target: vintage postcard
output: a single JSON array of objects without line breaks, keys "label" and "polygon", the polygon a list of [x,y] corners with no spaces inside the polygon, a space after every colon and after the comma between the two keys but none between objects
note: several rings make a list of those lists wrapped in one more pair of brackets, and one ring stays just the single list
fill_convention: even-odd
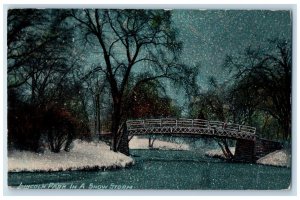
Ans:
[{"label": "vintage postcard", "polygon": [[161,190],[285,190],[291,188],[291,134],[292,15],[292,10],[234,10],[210,9],[206,10],[188,9],[67,9],[8,9],[7,14],[7,118],[8,186],[12,189],[57,189],[126,190],[148,189]]}]

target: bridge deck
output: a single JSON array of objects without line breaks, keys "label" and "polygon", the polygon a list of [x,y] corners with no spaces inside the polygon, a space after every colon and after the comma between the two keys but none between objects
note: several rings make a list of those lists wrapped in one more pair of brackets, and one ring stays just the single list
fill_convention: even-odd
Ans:
[{"label": "bridge deck", "polygon": [[199,119],[181,119],[165,118],[163,119],[156,119],[134,120],[129,120],[126,122],[127,126],[128,134],[131,135],[161,134],[182,135],[202,135],[222,137],[252,140],[256,140],[256,128],[248,126],[236,124],[217,121],[211,121]]}]

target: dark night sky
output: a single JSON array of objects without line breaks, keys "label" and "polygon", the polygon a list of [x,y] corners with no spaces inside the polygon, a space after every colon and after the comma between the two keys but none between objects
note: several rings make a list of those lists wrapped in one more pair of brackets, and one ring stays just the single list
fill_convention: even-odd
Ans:
[{"label": "dark night sky", "polygon": [[[222,69],[222,65],[226,55],[235,55],[241,53],[244,49],[250,45],[254,47],[262,46],[266,43],[268,39],[281,38],[291,39],[292,30],[291,11],[286,11],[249,10],[173,10],[173,22],[180,32],[179,38],[183,43],[184,48],[181,57],[184,63],[192,65],[199,62],[201,68],[199,78],[199,84],[203,89],[207,88],[207,80],[209,76],[215,76],[220,83],[227,79],[229,74]],[[181,104],[184,102],[182,98],[175,99]],[[178,93],[175,91],[170,94],[178,97]]]}]

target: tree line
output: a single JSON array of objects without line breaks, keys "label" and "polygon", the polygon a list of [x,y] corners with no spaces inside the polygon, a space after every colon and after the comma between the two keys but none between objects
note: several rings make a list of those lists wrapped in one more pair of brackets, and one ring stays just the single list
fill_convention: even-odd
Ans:
[{"label": "tree line", "polygon": [[213,76],[209,78],[210,88],[208,91],[204,92],[192,101],[190,105],[191,115],[195,117],[215,119],[215,120],[228,121],[239,124],[246,124],[257,128],[257,134],[262,138],[284,141],[291,141],[291,100],[292,89],[291,85],[292,57],[292,53],[291,42],[287,39],[277,39],[270,39],[265,46],[255,47],[248,47],[238,55],[234,56],[227,56],[224,62],[224,70],[229,70],[231,75],[227,76],[229,81],[219,83]]},{"label": "tree line", "polygon": [[224,84],[211,77],[210,83],[211,87],[205,92],[200,92],[197,80],[201,69],[197,66],[190,66],[181,62],[182,43],[178,39],[178,30],[173,25],[171,11],[159,10],[120,10],[98,9],[63,10],[49,9],[44,10],[28,9],[14,9],[8,11],[7,24],[7,42],[8,140],[10,147],[38,151],[44,148],[48,148],[55,152],[70,148],[72,140],[79,138],[91,140],[96,135],[104,131],[112,133],[111,149],[117,152],[121,133],[119,129],[128,118],[163,117],[181,117],[183,108],[176,105],[166,90],[166,83],[184,89],[186,97],[190,102],[188,116],[228,121],[256,126],[263,134],[275,131],[286,140],[290,139],[291,119],[291,45],[285,40],[272,40],[266,49],[248,48],[242,56],[227,56],[224,67],[230,69],[233,82]]},{"label": "tree line", "polygon": [[[156,91],[158,87],[164,87],[161,81],[166,79],[175,84],[189,87],[195,79],[190,78],[195,74],[193,69],[177,61],[181,50],[181,43],[176,40],[177,31],[172,27],[170,11],[156,10],[103,10],[95,9],[73,10],[21,10],[15,9],[8,12],[8,68],[7,72],[8,76],[9,134],[9,143],[19,147],[37,150],[42,137],[51,145],[57,140],[57,147],[51,148],[58,151],[76,136],[65,136],[74,130],[87,137],[91,137],[90,122],[94,121],[95,131],[101,133],[101,125],[106,120],[113,137],[111,146],[114,151],[119,150],[117,145],[120,133],[119,127],[130,117],[137,117],[143,115],[136,112],[138,106],[147,108],[139,103],[131,104],[137,94],[147,101],[152,99],[152,105],[148,109],[149,116],[154,111],[153,105],[157,106],[163,102],[167,107],[162,106],[153,114],[168,115],[177,112],[169,97],[160,94]],[[144,93],[146,89],[152,87],[153,93]],[[100,121],[103,113],[110,117]],[[26,112],[32,110],[30,118]],[[50,125],[52,121],[56,125]],[[31,142],[37,144],[32,146]]]}]

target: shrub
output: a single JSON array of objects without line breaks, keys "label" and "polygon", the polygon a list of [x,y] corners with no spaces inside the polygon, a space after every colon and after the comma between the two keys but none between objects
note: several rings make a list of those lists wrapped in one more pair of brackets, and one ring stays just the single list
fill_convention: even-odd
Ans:
[{"label": "shrub", "polygon": [[52,151],[57,153],[64,149],[65,151],[69,151],[73,140],[79,137],[86,139],[90,137],[90,131],[85,122],[79,120],[69,111],[62,106],[54,103],[49,103],[45,105],[35,105],[23,102],[19,100],[13,91],[10,91],[8,98],[8,148],[14,148],[22,150],[39,151],[43,151],[43,149],[48,148]]},{"label": "shrub", "polygon": [[76,130],[78,126],[78,123],[76,119],[66,110],[57,106],[51,106],[50,108],[45,111],[44,119],[44,123],[43,127],[48,137],[48,143],[50,150],[57,153],[61,151],[64,148],[67,152],[70,148],[70,146],[73,140],[75,139],[76,135]]}]

